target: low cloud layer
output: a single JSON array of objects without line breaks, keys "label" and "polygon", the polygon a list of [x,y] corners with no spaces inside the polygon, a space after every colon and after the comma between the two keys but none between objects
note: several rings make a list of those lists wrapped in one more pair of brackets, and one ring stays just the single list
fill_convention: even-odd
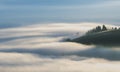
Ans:
[{"label": "low cloud layer", "polygon": [[[11,28],[4,29],[0,29],[0,71],[3,72],[41,72],[67,72],[80,72],[78,71],[85,72],[109,72],[107,71],[114,72],[114,71],[118,72],[120,71],[119,67],[120,61],[119,63],[120,57],[119,58],[120,54],[119,48],[111,48],[99,47],[91,45],[91,46],[81,44],[70,42],[62,42],[63,39],[68,38],[73,38],[78,37],[85,34],[85,32],[94,27],[103,24],[93,23],[79,23],[75,24],[59,23],[56,23],[52,24],[45,24],[41,25],[38,24],[21,27]],[[110,27],[112,26],[110,25],[106,25]],[[75,34],[78,33],[79,31],[79,34]]]}]

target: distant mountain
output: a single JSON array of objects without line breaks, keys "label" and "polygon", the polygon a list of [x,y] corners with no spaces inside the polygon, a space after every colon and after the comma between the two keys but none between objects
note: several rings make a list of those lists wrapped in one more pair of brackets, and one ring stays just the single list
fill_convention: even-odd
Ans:
[{"label": "distant mountain", "polygon": [[3,23],[1,23],[0,26],[0,28],[9,28],[21,26],[20,24],[13,24],[7,23],[9,24]]}]

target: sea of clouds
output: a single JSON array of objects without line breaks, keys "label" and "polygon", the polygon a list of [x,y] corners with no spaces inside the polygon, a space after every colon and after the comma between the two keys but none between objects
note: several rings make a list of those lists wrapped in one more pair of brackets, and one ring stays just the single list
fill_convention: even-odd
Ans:
[{"label": "sea of clouds", "polygon": [[[20,27],[8,28],[4,28],[0,29],[0,72],[102,72],[120,72],[119,65],[120,67],[120,52],[119,47],[113,48],[98,46],[90,45],[86,45],[70,42],[63,42],[64,39],[69,38],[75,38],[85,34],[85,32],[92,28],[103,24],[95,23],[76,23],[72,24],[66,23],[53,23],[49,24],[37,24]],[[109,27],[114,26],[108,24],[107,26]]]}]

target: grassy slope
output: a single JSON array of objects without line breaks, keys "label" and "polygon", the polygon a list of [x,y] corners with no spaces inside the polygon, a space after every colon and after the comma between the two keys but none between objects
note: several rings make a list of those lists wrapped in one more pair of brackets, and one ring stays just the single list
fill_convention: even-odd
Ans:
[{"label": "grassy slope", "polygon": [[110,30],[112,31],[108,31],[96,33],[88,35],[85,35],[81,37],[71,40],[72,42],[76,42],[86,44],[93,44],[106,45],[116,45],[120,44],[120,30]]}]

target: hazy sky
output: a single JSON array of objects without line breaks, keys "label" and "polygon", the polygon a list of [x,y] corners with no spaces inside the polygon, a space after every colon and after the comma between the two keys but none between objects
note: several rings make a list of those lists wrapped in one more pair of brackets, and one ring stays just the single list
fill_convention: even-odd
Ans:
[{"label": "hazy sky", "polygon": [[26,24],[39,23],[60,22],[98,22],[115,23],[119,23],[120,21],[120,4],[120,0],[0,0],[0,24]]}]

